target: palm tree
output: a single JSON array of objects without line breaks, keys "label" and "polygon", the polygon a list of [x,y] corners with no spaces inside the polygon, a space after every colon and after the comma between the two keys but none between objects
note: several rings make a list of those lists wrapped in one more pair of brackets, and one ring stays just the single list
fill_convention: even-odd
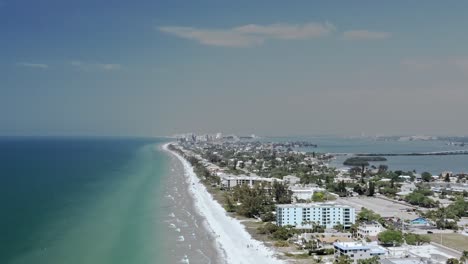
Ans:
[{"label": "palm tree", "polygon": [[449,258],[451,259],[447,259],[446,264],[459,264],[459,261],[455,258]]},{"label": "palm tree", "polygon": [[468,250],[464,250],[462,253],[461,257],[460,257],[459,261],[463,263],[467,263],[466,262],[468,259]]}]

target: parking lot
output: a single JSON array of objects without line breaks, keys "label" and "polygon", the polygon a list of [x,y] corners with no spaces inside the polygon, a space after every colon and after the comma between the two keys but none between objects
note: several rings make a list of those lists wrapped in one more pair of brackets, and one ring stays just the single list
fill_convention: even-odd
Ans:
[{"label": "parking lot", "polygon": [[383,199],[374,197],[348,197],[337,199],[337,202],[351,206],[356,209],[356,213],[360,212],[362,207],[372,210],[377,213],[384,217],[398,217],[404,220],[411,220],[416,218],[419,216],[414,212],[409,212],[406,210],[412,210],[413,208],[400,203],[398,203]]}]

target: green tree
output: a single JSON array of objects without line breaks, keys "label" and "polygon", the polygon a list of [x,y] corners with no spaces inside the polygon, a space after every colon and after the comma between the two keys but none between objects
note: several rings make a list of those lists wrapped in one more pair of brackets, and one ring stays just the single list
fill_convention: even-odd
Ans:
[{"label": "green tree", "polygon": [[358,213],[357,218],[357,222],[378,221],[382,220],[381,219],[381,216],[373,211],[364,207],[362,207],[360,212]]},{"label": "green tree", "polygon": [[357,184],[353,187],[353,191],[359,194],[360,195],[364,195],[366,193],[367,189],[365,185],[363,184]]},{"label": "green tree", "polygon": [[322,192],[314,192],[312,196],[312,201],[317,202],[321,202],[325,201],[325,194]]},{"label": "green tree", "polygon": [[466,262],[468,259],[468,250],[464,250],[462,253],[461,257],[460,257],[459,261],[463,263],[467,263]]},{"label": "green tree", "polygon": [[228,193],[224,193],[225,205],[226,206],[224,206],[227,212],[235,212],[236,208],[236,206],[235,206],[231,196]]},{"label": "green tree", "polygon": [[379,259],[380,260],[377,256],[374,256],[374,257],[366,259],[361,259],[356,262],[359,264],[378,264],[380,263]]},{"label": "green tree", "polygon": [[287,240],[293,236],[294,235],[294,231],[292,227],[279,227],[276,231],[272,232],[272,238],[279,240]]},{"label": "green tree", "polygon": [[264,222],[270,222],[275,220],[275,215],[270,211],[271,212],[267,212],[261,215],[261,220]]},{"label": "green tree", "polygon": [[338,264],[351,264],[353,261],[349,258],[350,257],[346,255],[343,255],[339,256],[339,257],[335,259],[335,263]]},{"label": "green tree", "polygon": [[343,226],[341,223],[337,223],[333,228],[338,231],[341,232],[345,230],[344,224]]},{"label": "green tree", "polygon": [[401,245],[403,242],[403,235],[400,231],[392,230],[387,230],[380,233],[379,232],[378,238],[381,243],[385,245]]},{"label": "green tree", "polygon": [[339,196],[344,197],[342,196],[347,196],[346,185],[344,181],[340,181],[335,187],[335,191]]},{"label": "green tree", "polygon": [[233,199],[238,201],[241,203],[236,208],[237,213],[244,216],[248,217],[252,217],[259,216],[264,213],[272,211],[274,207],[271,200],[266,191],[259,183],[252,187],[252,188],[245,184],[236,186],[233,190]]},{"label": "green tree", "polygon": [[404,238],[406,243],[410,245],[419,245],[427,243],[430,243],[430,238],[427,236],[416,234],[410,233],[406,233],[408,234],[404,234]]},{"label": "green tree", "polygon": [[450,182],[450,177],[448,173],[446,173],[444,180],[446,182]]},{"label": "green tree", "polygon": [[451,259],[447,259],[446,264],[459,264],[459,260],[455,258],[449,258]]},{"label": "green tree", "polygon": [[374,196],[375,192],[375,183],[371,181],[369,183],[368,194],[366,195],[370,196]]},{"label": "green tree", "polygon": [[273,181],[272,190],[276,203],[281,204],[288,204],[292,202],[292,191],[288,189],[287,185],[282,183],[276,182],[278,181]]},{"label": "green tree", "polygon": [[432,181],[432,174],[428,172],[423,172],[421,175],[421,177],[424,182],[428,182]]},{"label": "green tree", "polygon": [[379,192],[382,194],[386,195],[393,196],[397,193],[397,190],[393,188],[389,187],[385,187],[381,188]]},{"label": "green tree", "polygon": [[415,190],[411,193],[405,197],[405,201],[406,201],[411,204],[420,206],[428,208],[437,207],[438,203],[429,197],[432,193],[433,192],[427,189],[417,189],[419,190]]},{"label": "green tree", "polygon": [[309,249],[313,251],[314,250],[318,249],[319,245],[318,241],[316,240],[318,239],[311,239],[305,243],[304,244],[304,249]]},{"label": "green tree", "polygon": [[446,208],[447,213],[449,214],[453,214],[460,218],[461,217],[468,216],[468,201],[465,201],[464,198],[460,197],[458,197],[455,201]]},{"label": "green tree", "polygon": [[386,172],[388,169],[388,165],[381,164],[380,166],[379,164],[378,171],[379,174],[382,173]]}]

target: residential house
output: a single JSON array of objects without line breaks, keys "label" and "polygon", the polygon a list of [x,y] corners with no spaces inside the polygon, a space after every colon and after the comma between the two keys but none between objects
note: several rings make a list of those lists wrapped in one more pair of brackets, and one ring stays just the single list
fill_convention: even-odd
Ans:
[{"label": "residential house", "polygon": [[366,243],[364,242],[334,242],[335,255],[335,259],[337,259],[341,256],[344,255],[348,256],[353,263],[357,263],[359,260],[372,258],[376,256],[380,258],[388,253],[388,250],[383,247],[378,245],[377,242]]},{"label": "residential house", "polygon": [[300,178],[292,175],[288,175],[283,177],[284,182],[289,184],[292,185],[296,184],[300,182]]},{"label": "residential house", "polygon": [[371,221],[373,222],[368,222],[362,223],[358,226],[357,231],[357,235],[362,238],[366,238],[367,237],[373,239],[371,238],[376,238],[379,233],[385,230],[385,229],[380,223],[376,221]]}]

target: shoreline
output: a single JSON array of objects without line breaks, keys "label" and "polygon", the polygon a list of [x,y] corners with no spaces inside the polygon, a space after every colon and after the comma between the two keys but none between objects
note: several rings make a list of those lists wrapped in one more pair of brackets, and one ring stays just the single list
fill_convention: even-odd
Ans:
[{"label": "shoreline", "polygon": [[168,145],[173,144],[173,142],[163,144],[162,149],[177,157],[182,164],[189,189],[190,194],[194,201],[195,206],[200,214],[206,219],[207,228],[216,236],[215,243],[216,248],[224,259],[226,263],[238,263],[275,264],[286,263],[275,257],[275,252],[266,246],[260,241],[253,239],[239,220],[230,217],[222,206],[216,201],[213,198],[206,188],[195,174],[192,167],[187,160],[180,155],[168,149]]}]

